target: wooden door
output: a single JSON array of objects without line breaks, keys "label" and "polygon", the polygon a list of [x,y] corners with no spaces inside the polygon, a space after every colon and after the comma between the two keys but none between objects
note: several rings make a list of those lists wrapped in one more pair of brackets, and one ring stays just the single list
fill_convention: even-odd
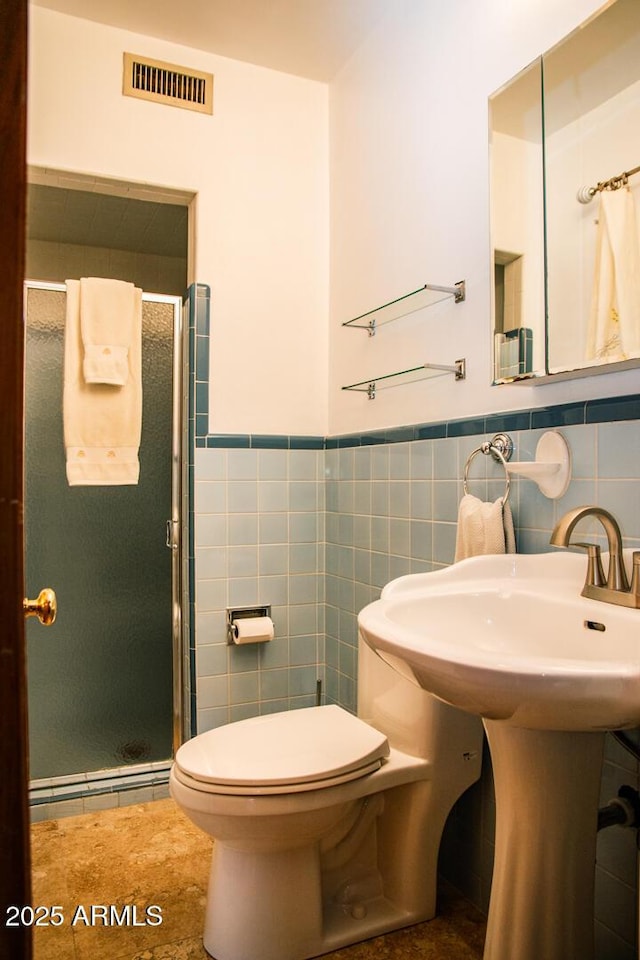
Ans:
[{"label": "wooden door", "polygon": [[28,770],[23,598],[23,334],[22,313],[25,239],[27,0],[0,0],[0,234],[1,270],[0,281],[0,510],[0,960],[31,960],[31,929],[22,926],[6,927],[8,905],[30,904],[29,822],[27,800]]}]

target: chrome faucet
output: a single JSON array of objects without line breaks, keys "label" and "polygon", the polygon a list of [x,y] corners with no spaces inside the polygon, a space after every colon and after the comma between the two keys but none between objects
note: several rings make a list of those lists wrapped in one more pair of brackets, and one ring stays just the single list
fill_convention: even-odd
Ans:
[{"label": "chrome faucet", "polygon": [[[633,568],[631,584],[629,584],[624,564],[622,545],[622,537],[619,525],[613,515],[603,508],[595,506],[582,506],[569,511],[558,521],[551,535],[550,544],[562,547],[577,546],[586,549],[588,554],[587,573],[582,595],[589,598],[634,608],[640,608],[640,551],[633,552]],[[609,563],[606,579],[602,565],[600,546],[593,543],[571,542],[570,537],[577,523],[582,519],[591,515],[601,522],[607,536],[609,555]]]}]

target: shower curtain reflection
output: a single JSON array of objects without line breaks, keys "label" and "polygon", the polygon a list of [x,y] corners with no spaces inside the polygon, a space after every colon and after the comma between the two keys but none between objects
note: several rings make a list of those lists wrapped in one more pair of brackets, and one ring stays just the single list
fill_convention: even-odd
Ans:
[{"label": "shower curtain reflection", "polygon": [[180,303],[175,297],[145,299],[143,306],[142,380],[143,410],[139,485],[69,487],[66,480],[62,420],[63,341],[66,297],[64,286],[26,285],[25,508],[26,591],[46,582],[55,589],[58,600],[58,621],[44,634],[33,621],[27,622],[27,659],[29,690],[30,770],[31,780],[83,774],[96,770],[169,759],[172,753],[172,673],[174,636],[171,551],[166,547],[166,524],[173,514],[173,428],[174,330],[180,321]]}]

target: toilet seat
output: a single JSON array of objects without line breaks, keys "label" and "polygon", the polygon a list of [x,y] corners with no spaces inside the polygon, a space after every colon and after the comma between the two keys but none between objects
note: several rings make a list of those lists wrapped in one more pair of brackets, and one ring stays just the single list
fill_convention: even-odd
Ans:
[{"label": "toilet seat", "polygon": [[360,778],[378,769],[390,751],[386,735],[334,704],[256,717],[217,728],[200,735],[182,745],[177,752],[175,760],[176,774],[185,785],[203,792],[237,795],[262,795],[274,793],[294,793],[324,788]]}]

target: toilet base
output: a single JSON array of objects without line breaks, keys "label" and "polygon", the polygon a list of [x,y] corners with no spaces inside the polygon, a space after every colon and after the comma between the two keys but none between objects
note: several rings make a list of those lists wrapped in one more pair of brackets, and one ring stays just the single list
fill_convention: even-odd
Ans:
[{"label": "toilet base", "polygon": [[204,948],[217,960],[278,960],[310,957],[316,953],[322,930],[319,854],[317,845],[257,854],[231,848],[215,841],[210,877],[204,936]]},{"label": "toilet base", "polygon": [[248,850],[220,840],[214,842],[204,933],[204,948],[217,960],[305,960],[435,916],[438,849],[444,823],[451,804],[438,795],[430,781],[420,780],[365,798],[337,828],[338,838],[313,839],[285,849]]},{"label": "toilet base", "polygon": [[433,917],[435,910],[413,916],[409,911],[402,910],[372,889],[373,896],[346,903],[322,901],[320,856],[317,844],[284,851],[257,854],[229,848],[216,841],[212,863],[203,942],[208,953],[217,960],[304,960]]}]

